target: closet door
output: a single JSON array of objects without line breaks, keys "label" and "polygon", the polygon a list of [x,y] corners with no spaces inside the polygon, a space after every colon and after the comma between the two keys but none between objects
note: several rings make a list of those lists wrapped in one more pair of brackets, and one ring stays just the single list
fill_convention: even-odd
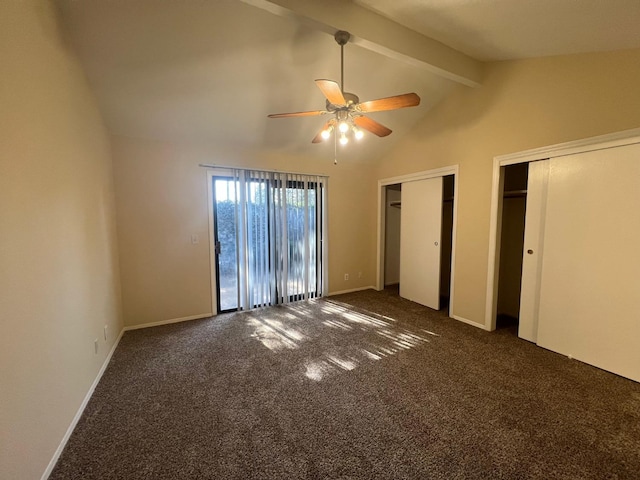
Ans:
[{"label": "closet door", "polygon": [[400,296],[437,310],[440,305],[440,252],[442,220],[442,189],[443,181],[442,177],[402,183],[402,191],[400,255]]},{"label": "closet door", "polygon": [[549,160],[543,160],[529,163],[528,174],[523,255],[518,332],[519,337],[535,343],[537,339],[539,301],[544,228]]},{"label": "closet door", "polygon": [[538,345],[640,382],[640,252],[640,143],[622,147],[599,150],[550,160],[540,290],[539,318],[537,336]]}]

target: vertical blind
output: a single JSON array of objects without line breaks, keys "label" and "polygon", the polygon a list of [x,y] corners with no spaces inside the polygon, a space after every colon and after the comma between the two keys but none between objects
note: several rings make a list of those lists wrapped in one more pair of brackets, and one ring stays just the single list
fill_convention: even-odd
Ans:
[{"label": "vertical blind", "polygon": [[326,287],[324,266],[326,261],[324,242],[327,229],[326,222],[326,177],[278,172],[233,169],[232,174],[235,185],[233,190],[235,209],[237,256],[238,310],[243,310],[321,296]]}]

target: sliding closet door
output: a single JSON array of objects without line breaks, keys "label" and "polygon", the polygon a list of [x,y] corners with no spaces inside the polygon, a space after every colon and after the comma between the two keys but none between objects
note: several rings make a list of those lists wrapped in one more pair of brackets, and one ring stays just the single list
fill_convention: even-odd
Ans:
[{"label": "sliding closet door", "polygon": [[547,188],[549,160],[530,162],[528,169],[528,174],[523,255],[518,330],[519,337],[532,342],[537,342],[539,300],[542,259],[542,255]]},{"label": "sliding closet door", "polygon": [[440,305],[440,251],[442,219],[442,177],[402,183],[401,231],[400,248],[400,296],[437,310]]},{"label": "sliding closet door", "polygon": [[537,341],[538,345],[635,380],[640,382],[640,252],[640,144],[589,152],[550,160],[547,198]]}]

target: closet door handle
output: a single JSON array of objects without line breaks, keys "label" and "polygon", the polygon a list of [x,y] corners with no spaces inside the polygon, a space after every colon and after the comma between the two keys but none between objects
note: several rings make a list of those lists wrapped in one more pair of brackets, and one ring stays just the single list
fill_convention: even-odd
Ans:
[{"label": "closet door handle", "polygon": [[534,253],[532,249],[528,249],[527,252],[527,253],[531,255],[532,254]]}]

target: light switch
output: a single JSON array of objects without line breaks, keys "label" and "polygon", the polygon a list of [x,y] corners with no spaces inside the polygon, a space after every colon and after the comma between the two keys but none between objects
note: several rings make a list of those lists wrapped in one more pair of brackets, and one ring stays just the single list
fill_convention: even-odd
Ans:
[{"label": "light switch", "polygon": [[195,245],[199,243],[199,236],[196,234],[192,234],[191,237],[191,242],[194,246]]}]

